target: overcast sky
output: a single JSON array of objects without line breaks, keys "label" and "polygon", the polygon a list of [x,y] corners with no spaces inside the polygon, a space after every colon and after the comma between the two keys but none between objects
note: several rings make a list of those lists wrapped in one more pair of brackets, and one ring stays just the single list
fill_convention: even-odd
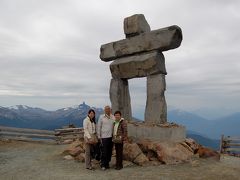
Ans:
[{"label": "overcast sky", "polygon": [[[144,14],[152,30],[161,28],[176,24],[182,28],[183,40],[180,48],[164,52],[168,75],[166,76],[167,84],[166,98],[168,105],[187,110],[196,110],[204,108],[213,109],[222,109],[221,113],[239,111],[240,91],[240,1],[236,0],[193,0],[164,0],[85,0],[0,0],[0,106],[8,106],[21,104],[53,110],[78,104],[83,101],[92,106],[102,107],[106,104],[110,104],[109,97],[109,86],[111,75],[109,68],[109,63],[104,62],[99,59],[100,45],[124,38],[123,25],[123,19],[134,14]],[[134,79],[129,81],[133,112],[143,114],[146,98],[146,78]]]}]

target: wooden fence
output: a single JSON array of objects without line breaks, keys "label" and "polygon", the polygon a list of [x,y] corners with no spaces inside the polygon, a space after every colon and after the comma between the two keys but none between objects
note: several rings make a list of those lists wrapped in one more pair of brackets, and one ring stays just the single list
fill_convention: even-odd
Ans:
[{"label": "wooden fence", "polygon": [[224,136],[223,134],[221,137],[220,148],[220,152],[223,153],[224,153],[236,156],[240,156],[240,137]]},{"label": "wooden fence", "polygon": [[65,128],[63,129],[55,129],[55,136],[57,137],[56,141],[57,139],[58,143],[61,143],[65,141],[63,140],[74,140],[83,138],[83,133],[84,135],[83,128]]},{"label": "wooden fence", "polygon": [[16,140],[27,141],[44,142],[56,142],[56,138],[55,133],[54,131],[44,130],[34,129],[20,128],[10,127],[0,126],[0,138],[11,139]]},{"label": "wooden fence", "polygon": [[27,141],[39,142],[56,143],[60,144],[66,140],[68,139],[73,140],[81,138],[83,138],[83,128],[69,128],[59,129],[55,129],[55,131],[45,130],[32,129],[22,128],[8,127],[4,126],[0,126],[0,138],[10,139],[14,140]]}]

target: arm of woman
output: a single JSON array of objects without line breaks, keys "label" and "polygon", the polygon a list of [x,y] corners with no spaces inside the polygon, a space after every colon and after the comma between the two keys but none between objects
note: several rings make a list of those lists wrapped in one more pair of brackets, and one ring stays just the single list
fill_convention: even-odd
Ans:
[{"label": "arm of woman", "polygon": [[128,140],[127,136],[128,137],[127,122],[126,119],[125,121],[124,119],[122,124],[123,130],[123,141],[127,141]]},{"label": "arm of woman", "polygon": [[91,138],[90,131],[89,133],[88,126],[89,122],[87,118],[85,119],[84,120],[83,124],[84,132],[87,138]]}]

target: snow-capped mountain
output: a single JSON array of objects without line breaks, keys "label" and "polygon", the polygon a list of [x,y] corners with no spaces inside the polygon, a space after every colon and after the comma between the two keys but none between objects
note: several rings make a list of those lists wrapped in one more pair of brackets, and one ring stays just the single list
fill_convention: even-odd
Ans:
[{"label": "snow-capped mountain", "polygon": [[71,124],[73,124],[78,127],[82,127],[83,120],[87,115],[89,109],[91,108],[95,110],[97,119],[103,111],[103,109],[99,108],[91,107],[84,102],[81,104],[76,106],[64,108],[59,109],[55,111],[49,111],[39,108],[35,108],[24,105],[19,105],[8,107],[0,107],[0,125],[10,126],[17,127],[33,128],[40,129],[54,129]]},{"label": "snow-capped mountain", "polygon": [[[71,124],[73,124],[78,127],[82,127],[83,120],[87,115],[89,109],[92,108],[95,110],[97,118],[103,112],[102,108],[91,107],[84,102],[82,104],[70,107],[62,108],[55,111],[48,111],[40,108],[25,106],[27,105],[19,105],[8,107],[0,107],[0,125],[18,127],[32,128],[41,129],[54,129]],[[215,139],[219,139],[221,134],[234,136],[239,136],[240,118],[240,113],[236,113],[225,117],[214,120],[209,120],[202,117],[196,114],[175,108],[173,109],[169,109],[168,114],[168,122],[174,122],[186,126],[188,131],[193,131],[204,137],[209,137]]]},{"label": "snow-capped mountain", "polygon": [[16,105],[14,106],[10,106],[9,109],[13,109],[17,110],[22,109],[27,109],[31,107],[24,105]]}]

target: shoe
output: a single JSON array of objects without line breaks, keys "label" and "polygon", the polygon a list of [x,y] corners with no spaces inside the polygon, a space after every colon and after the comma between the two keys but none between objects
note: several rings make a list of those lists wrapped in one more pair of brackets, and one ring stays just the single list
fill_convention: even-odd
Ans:
[{"label": "shoe", "polygon": [[90,167],[85,169],[91,170],[94,170],[94,168]]},{"label": "shoe", "polygon": [[115,167],[116,170],[120,170],[124,167]]},{"label": "shoe", "polygon": [[123,168],[123,166],[116,166],[115,169],[118,170],[119,170]]},{"label": "shoe", "polygon": [[104,167],[107,169],[110,169],[110,167],[108,166]]},{"label": "shoe", "polygon": [[104,167],[100,168],[104,171],[107,169]]}]

